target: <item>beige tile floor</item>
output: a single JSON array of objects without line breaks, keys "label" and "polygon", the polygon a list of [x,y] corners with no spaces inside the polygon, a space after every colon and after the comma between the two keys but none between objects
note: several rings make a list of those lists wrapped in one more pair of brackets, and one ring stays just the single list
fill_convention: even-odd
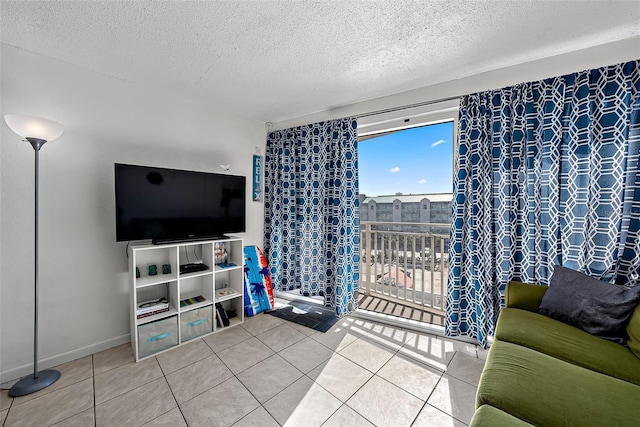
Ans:
[{"label": "beige tile floor", "polygon": [[124,345],[61,365],[62,377],[56,384],[35,394],[12,399],[4,389],[0,395],[0,424],[6,426],[233,426],[237,427],[300,426],[462,426],[468,424],[473,414],[476,389],[486,354],[475,346],[349,317],[342,319],[326,334],[264,314],[246,319],[244,324],[206,337],[138,363],[134,362],[130,345]]}]

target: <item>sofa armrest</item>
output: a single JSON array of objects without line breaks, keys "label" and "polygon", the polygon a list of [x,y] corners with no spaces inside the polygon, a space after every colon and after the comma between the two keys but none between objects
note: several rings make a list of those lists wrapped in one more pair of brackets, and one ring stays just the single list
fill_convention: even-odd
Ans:
[{"label": "sofa armrest", "polygon": [[505,305],[509,308],[517,308],[533,312],[537,312],[543,297],[548,288],[547,286],[512,281],[507,284],[505,291]]}]

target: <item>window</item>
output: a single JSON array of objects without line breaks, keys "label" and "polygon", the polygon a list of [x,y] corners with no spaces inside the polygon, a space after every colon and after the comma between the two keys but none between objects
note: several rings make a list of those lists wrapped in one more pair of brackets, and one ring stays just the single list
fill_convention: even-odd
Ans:
[{"label": "window", "polygon": [[[446,223],[450,222],[453,180],[454,120],[440,123],[427,125],[373,135],[368,135],[359,142],[359,177],[360,193],[364,200],[363,204],[375,201],[377,207],[375,215],[373,213],[366,219],[379,222],[394,221],[391,212],[400,210],[402,214],[398,217],[403,222],[415,222]],[[431,202],[420,205],[425,198]],[[393,200],[401,200],[394,205]],[[420,210],[425,211],[422,216]]]}]

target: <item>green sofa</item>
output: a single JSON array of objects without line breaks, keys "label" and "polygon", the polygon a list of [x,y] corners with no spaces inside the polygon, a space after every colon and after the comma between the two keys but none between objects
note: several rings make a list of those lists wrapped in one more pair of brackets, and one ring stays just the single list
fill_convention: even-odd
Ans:
[{"label": "green sofa", "polygon": [[497,323],[494,342],[489,351],[476,396],[476,410],[470,426],[608,426],[640,426],[640,306],[636,308],[627,329],[631,338],[628,342],[631,348],[594,336],[581,330],[536,313],[547,287],[510,281],[505,292],[506,307],[502,310]]}]

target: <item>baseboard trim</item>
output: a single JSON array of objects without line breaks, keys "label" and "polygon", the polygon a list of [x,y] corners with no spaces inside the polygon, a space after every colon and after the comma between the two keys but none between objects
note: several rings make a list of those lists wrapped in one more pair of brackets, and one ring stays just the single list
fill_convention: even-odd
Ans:
[{"label": "baseboard trim", "polygon": [[[38,366],[39,370],[43,369],[47,369],[108,349],[130,342],[130,334],[126,334],[121,336],[113,338],[86,346],[63,353],[38,360]],[[33,373],[33,362],[0,372],[0,383],[4,383],[16,380],[22,377]]]}]

